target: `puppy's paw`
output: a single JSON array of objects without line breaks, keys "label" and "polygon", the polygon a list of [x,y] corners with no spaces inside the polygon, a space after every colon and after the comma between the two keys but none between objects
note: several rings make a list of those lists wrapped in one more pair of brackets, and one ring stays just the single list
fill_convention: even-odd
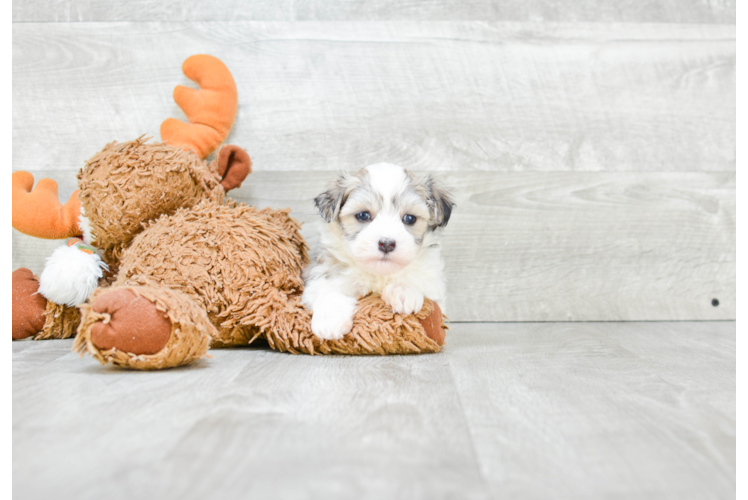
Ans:
[{"label": "puppy's paw", "polygon": [[423,294],[418,290],[409,286],[401,284],[390,284],[385,287],[381,294],[382,299],[389,305],[395,313],[410,314],[420,311],[423,306],[424,298]]},{"label": "puppy's paw", "polygon": [[353,317],[355,310],[357,301],[353,298],[344,296],[338,297],[333,296],[319,300],[315,305],[312,316],[311,327],[313,333],[318,337],[325,340],[335,340],[343,338],[345,334],[349,333],[353,325]]}]

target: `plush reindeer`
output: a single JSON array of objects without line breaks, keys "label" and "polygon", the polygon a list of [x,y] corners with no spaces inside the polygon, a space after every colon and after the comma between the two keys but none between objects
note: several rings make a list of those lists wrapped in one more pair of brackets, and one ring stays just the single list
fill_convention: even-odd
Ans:
[{"label": "plush reindeer", "polygon": [[[57,182],[43,178],[32,192],[34,176],[24,171],[13,172],[12,213],[13,228],[36,237],[55,239],[68,238],[67,245],[55,250],[40,276],[37,295],[14,294],[21,302],[13,305],[25,314],[14,314],[13,338],[21,338],[39,333],[41,297],[47,298],[45,324],[38,338],[66,338],[75,333],[78,311],[74,307],[84,302],[98,285],[115,276],[122,253],[143,229],[143,223],[194,205],[205,198],[221,203],[227,190],[239,186],[250,171],[251,160],[244,150],[235,146],[224,146],[211,164],[203,161],[228,135],[236,114],[238,101],[236,87],[230,72],[222,62],[211,56],[199,55],[188,58],[183,65],[184,74],[199,85],[200,90],[177,85],[173,97],[191,123],[169,118],[161,126],[162,144],[149,144],[141,138],[125,143],[113,142],[91,158],[78,175],[79,188],[63,206],[58,199]],[[29,270],[19,271],[25,282],[22,289],[30,291],[36,288]]]},{"label": "plush reindeer", "polygon": [[186,59],[182,71],[201,88],[175,87],[174,98],[189,120],[189,124],[169,117],[161,126],[162,143],[149,143],[142,138],[122,143],[112,142],[89,160],[78,175],[79,188],[64,205],[60,204],[55,181],[43,178],[32,191],[33,176],[26,172],[13,172],[13,227],[26,234],[51,239],[69,238],[66,245],[55,249],[38,279],[26,268],[13,272],[13,340],[32,336],[36,339],[76,337],[74,349],[89,352],[101,361],[138,369],[155,369],[181,365],[203,356],[210,346],[244,345],[263,337],[272,348],[295,353],[378,354],[436,352],[444,342],[444,323],[437,305],[427,300],[419,313],[407,316],[394,314],[378,296],[361,297],[352,332],[340,341],[322,341],[310,332],[310,313],[299,303],[303,287],[301,272],[308,260],[306,244],[288,210],[259,209],[223,199],[228,190],[239,187],[251,170],[251,159],[241,147],[222,146],[210,164],[205,159],[225,140],[233,124],[238,104],[235,81],[224,64],[213,56],[199,55]]}]

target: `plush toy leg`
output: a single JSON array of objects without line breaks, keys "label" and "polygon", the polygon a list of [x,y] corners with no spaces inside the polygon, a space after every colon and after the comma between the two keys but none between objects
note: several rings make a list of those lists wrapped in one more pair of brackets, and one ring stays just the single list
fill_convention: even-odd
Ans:
[{"label": "plush toy leg", "polygon": [[80,324],[80,320],[81,316],[78,308],[74,306],[73,307],[62,304],[58,304],[51,301],[47,301],[47,306],[44,313],[45,321],[42,331],[34,337],[34,340],[59,339],[65,339],[75,336],[77,330]]},{"label": "plush toy leg", "polygon": [[12,339],[17,340],[33,336],[34,340],[69,338],[75,334],[80,322],[80,314],[77,308],[58,304],[47,300],[39,291],[39,281],[31,271],[25,268],[20,268],[12,273],[13,290],[12,305]]},{"label": "plush toy leg", "polygon": [[394,313],[389,305],[384,302],[379,295],[370,295],[360,299],[353,320],[353,329],[342,338],[335,340],[322,340],[311,332],[311,313],[302,306],[298,298],[288,301],[285,305],[277,304],[271,316],[265,319],[267,325],[257,322],[257,318],[250,316],[247,318],[259,325],[271,348],[292,353],[319,354],[377,355],[398,354],[417,354],[439,352],[444,343],[446,326],[445,319],[436,303],[426,299],[421,310],[414,314],[407,315]]},{"label": "plush toy leg", "polygon": [[33,273],[28,268],[20,268],[12,272],[12,337],[14,341],[38,334],[43,328],[45,321],[44,313],[48,302],[42,295],[38,293],[39,283]]},{"label": "plush toy leg", "polygon": [[79,307],[83,316],[73,349],[83,354],[86,350],[103,364],[110,362],[121,367],[144,370],[162,369],[187,364],[205,355],[216,332],[205,311],[186,295],[166,287],[126,286],[98,289],[87,302]]}]

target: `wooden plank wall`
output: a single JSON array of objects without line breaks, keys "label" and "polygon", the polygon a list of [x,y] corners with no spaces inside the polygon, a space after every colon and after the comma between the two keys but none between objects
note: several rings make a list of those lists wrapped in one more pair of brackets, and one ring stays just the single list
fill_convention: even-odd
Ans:
[{"label": "wooden plank wall", "polygon": [[[75,171],[108,141],[157,134],[162,119],[182,114],[170,98],[174,84],[187,84],[178,67],[193,53],[211,53],[226,61],[239,85],[240,111],[229,142],[245,147],[253,157],[255,174],[232,196],[257,205],[290,206],[305,223],[318,220],[310,202],[335,172],[387,160],[421,172],[434,171],[453,187],[458,204],[444,240],[450,291],[448,314],[453,321],[658,320],[735,319],[735,4],[643,2],[636,8],[621,9],[612,2],[580,2],[567,9],[547,1],[488,3],[415,2],[405,7],[386,0],[361,3],[327,2],[140,2],[136,6],[112,2],[15,2],[13,8],[13,170],[28,170],[60,181],[62,197],[73,191]],[[13,267],[26,266],[38,272],[56,243],[37,241],[13,231]],[[316,242],[314,226],[305,224],[304,235]]]},{"label": "wooden plank wall", "polygon": [[111,0],[27,0],[13,2],[13,22],[188,21],[303,21],[316,20],[347,21],[360,20],[475,21],[570,22],[598,22],[712,24],[735,24],[735,0],[639,0],[623,4],[610,0],[579,0],[572,2],[559,2],[547,0],[464,0],[458,1],[436,0],[411,0],[407,2],[396,0],[216,0],[209,2],[202,0],[139,0],[135,2],[119,2]]},{"label": "wooden plank wall", "polygon": [[[733,72],[733,116],[732,125],[735,155],[733,164],[738,174],[735,179],[735,188],[731,190],[733,202],[730,209],[734,216],[735,278],[735,318],[748,319],[748,33],[736,44],[735,57],[735,64]],[[743,11],[740,19],[744,24],[748,24],[748,8],[743,4]]]}]

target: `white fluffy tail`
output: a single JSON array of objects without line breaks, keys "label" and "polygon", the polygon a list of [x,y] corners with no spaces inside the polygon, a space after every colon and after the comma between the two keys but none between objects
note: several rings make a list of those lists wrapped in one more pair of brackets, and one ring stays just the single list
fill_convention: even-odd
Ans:
[{"label": "white fluffy tail", "polygon": [[57,248],[48,259],[40,278],[39,293],[52,302],[69,306],[76,306],[84,302],[97,287],[104,270],[108,269],[107,265],[96,252],[94,248],[83,244],[81,240],[71,238],[66,246]]}]

